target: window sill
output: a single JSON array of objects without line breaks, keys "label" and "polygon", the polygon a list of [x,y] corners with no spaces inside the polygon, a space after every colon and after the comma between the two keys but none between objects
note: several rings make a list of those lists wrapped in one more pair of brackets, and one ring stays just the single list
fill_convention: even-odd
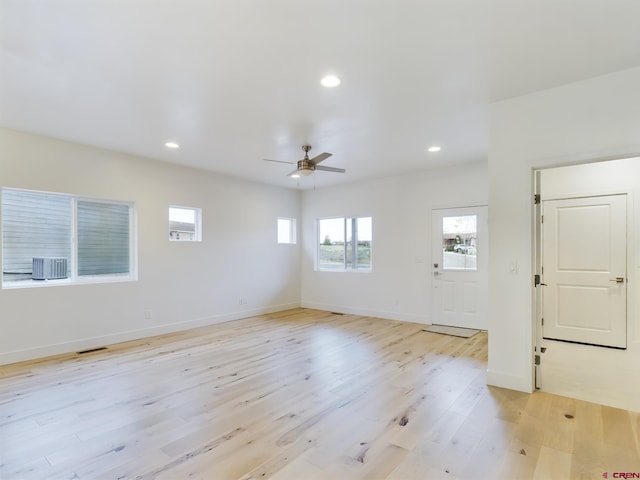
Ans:
[{"label": "window sill", "polygon": [[346,268],[348,269],[340,268],[341,269],[335,268],[316,268],[316,271],[320,272],[337,273],[357,273],[361,274],[372,273],[372,269],[352,269]]},{"label": "window sill", "polygon": [[55,287],[58,286],[81,285],[93,284],[116,283],[130,282],[137,281],[137,278],[130,275],[122,276],[111,276],[107,277],[95,276],[90,276],[74,279],[67,278],[65,279],[58,279],[36,280],[32,279],[26,280],[3,282],[2,287],[3,290],[30,288]]}]

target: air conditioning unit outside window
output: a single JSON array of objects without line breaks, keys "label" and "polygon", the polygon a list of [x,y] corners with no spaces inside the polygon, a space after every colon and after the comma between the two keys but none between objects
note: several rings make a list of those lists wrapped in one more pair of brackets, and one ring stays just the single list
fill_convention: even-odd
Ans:
[{"label": "air conditioning unit outside window", "polygon": [[68,278],[67,269],[67,258],[61,257],[33,257],[32,262],[32,278],[36,280],[57,279]]}]

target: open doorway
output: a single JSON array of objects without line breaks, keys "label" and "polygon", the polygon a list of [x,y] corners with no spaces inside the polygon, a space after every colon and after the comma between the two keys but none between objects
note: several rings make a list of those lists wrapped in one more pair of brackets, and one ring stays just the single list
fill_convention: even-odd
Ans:
[{"label": "open doorway", "polygon": [[633,410],[640,411],[640,327],[635,305],[640,292],[634,281],[639,266],[635,259],[635,248],[640,238],[633,225],[640,225],[637,217],[640,211],[635,204],[640,192],[640,159],[635,158],[539,170],[535,172],[537,199],[538,203],[534,206],[536,295],[534,319],[536,330],[536,387],[547,392]]}]

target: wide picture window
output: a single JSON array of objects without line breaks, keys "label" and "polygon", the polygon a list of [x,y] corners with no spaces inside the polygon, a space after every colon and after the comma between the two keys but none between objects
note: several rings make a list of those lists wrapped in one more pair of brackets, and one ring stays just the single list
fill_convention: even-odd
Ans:
[{"label": "wide picture window", "polygon": [[318,219],[318,230],[319,236],[317,260],[318,270],[343,271],[353,270],[358,271],[372,271],[372,217],[361,217],[341,218]]},{"label": "wide picture window", "polygon": [[132,203],[121,202],[59,194],[8,189],[2,189],[2,266],[4,287],[31,286],[37,284],[68,283],[88,281],[113,281],[134,279],[135,250],[133,244],[134,208]]}]

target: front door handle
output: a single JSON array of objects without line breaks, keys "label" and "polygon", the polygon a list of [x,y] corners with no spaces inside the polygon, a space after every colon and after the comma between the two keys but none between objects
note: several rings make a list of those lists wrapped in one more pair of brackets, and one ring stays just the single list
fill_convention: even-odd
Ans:
[{"label": "front door handle", "polygon": [[624,283],[624,278],[622,277],[617,277],[614,279],[609,280],[609,281],[619,283]]}]

